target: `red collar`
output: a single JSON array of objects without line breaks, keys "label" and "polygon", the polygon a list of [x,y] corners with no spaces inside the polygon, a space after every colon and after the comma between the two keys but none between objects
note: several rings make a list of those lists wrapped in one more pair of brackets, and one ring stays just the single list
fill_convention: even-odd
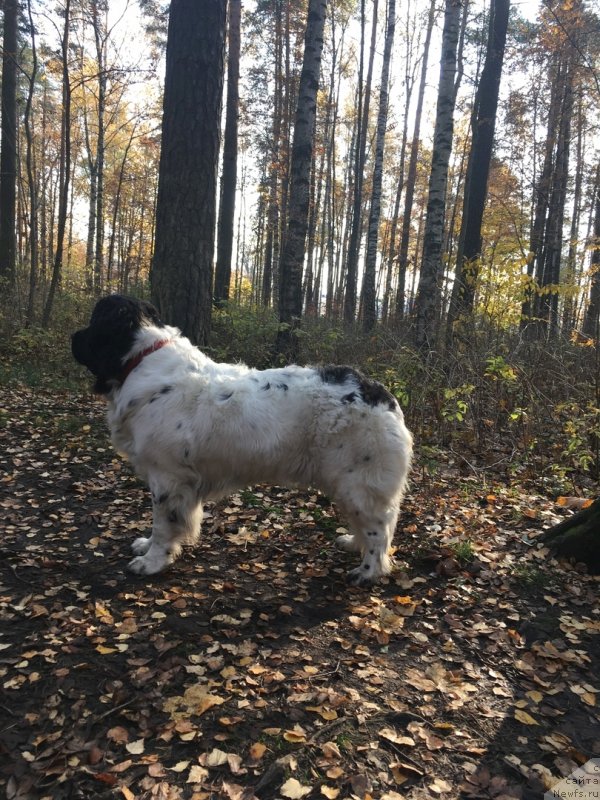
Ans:
[{"label": "red collar", "polygon": [[160,349],[164,346],[170,343],[171,339],[157,340],[153,345],[148,347],[126,362],[123,368],[120,379],[122,385],[128,376],[141,362],[146,356]]}]

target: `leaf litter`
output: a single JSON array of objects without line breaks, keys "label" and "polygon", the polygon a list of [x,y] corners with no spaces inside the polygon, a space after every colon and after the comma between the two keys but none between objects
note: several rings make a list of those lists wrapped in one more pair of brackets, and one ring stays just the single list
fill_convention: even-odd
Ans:
[{"label": "leaf litter", "polygon": [[164,575],[142,580],[124,572],[131,540],[152,525],[147,492],[110,448],[99,402],[12,388],[6,392],[0,440],[0,502],[4,525],[0,571],[0,793],[11,800],[61,800],[69,798],[264,799],[285,797],[374,799],[456,797],[507,800],[537,796],[600,752],[598,579],[571,565],[556,563],[535,539],[544,526],[578,505],[534,495],[529,487],[510,487],[502,475],[492,489],[465,480],[449,459],[434,476],[422,469],[403,508],[395,546],[396,572],[372,591],[349,588],[344,580],[351,559],[331,546],[342,522],[324,496],[276,487],[254,487],[207,509],[201,542]]}]

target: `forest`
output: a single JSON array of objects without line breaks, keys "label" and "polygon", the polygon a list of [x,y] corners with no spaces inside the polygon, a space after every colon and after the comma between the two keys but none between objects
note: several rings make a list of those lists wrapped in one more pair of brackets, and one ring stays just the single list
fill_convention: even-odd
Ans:
[{"label": "forest", "polygon": [[[68,0],[2,0],[0,94],[0,482],[0,791],[10,800],[214,800],[482,798],[496,800],[568,797],[569,780],[597,786],[600,749],[598,705],[600,661],[598,481],[600,472],[600,2],[594,0]],[[201,541],[164,574],[140,578],[122,570],[131,539],[152,524],[147,490],[110,445],[103,400],[90,392],[89,375],[73,360],[70,343],[99,298],[112,292],[150,300],[164,318],[215,360],[258,366],[348,364],[384,384],[399,402],[415,441],[415,459],[393,546],[394,571],[372,590],[347,587],[347,558],[330,545],[347,530],[329,498],[317,492],[261,484],[205,508]]]}]

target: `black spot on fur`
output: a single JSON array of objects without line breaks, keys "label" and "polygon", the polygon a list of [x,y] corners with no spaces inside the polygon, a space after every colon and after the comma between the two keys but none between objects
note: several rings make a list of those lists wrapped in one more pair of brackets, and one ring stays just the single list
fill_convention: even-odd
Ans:
[{"label": "black spot on fur", "polygon": [[347,394],[342,397],[342,403],[347,403],[351,404],[355,402],[357,395],[355,392],[350,392],[352,393]]},{"label": "black spot on fur", "polygon": [[[382,404],[387,404],[390,410],[396,410],[397,402],[391,393],[381,384],[366,377],[357,370],[347,366],[330,365],[318,368],[319,374],[324,383],[335,384],[357,384],[358,390],[363,401],[369,405],[374,406]],[[349,394],[342,398],[342,402],[353,402],[353,400],[347,400]]]},{"label": "black spot on fur", "polygon": [[164,395],[165,394],[169,393],[173,388],[173,386],[171,385],[166,385],[161,388],[160,393]]},{"label": "black spot on fur", "polygon": [[375,551],[375,550],[372,549],[369,551],[371,555],[374,555]]},{"label": "black spot on fur", "polygon": [[268,382],[262,386],[261,389],[262,391],[266,391],[270,389],[271,388],[271,384]]},{"label": "black spot on fur", "polygon": [[284,383],[279,383],[281,384],[277,384],[277,388],[280,389],[284,391],[288,391],[288,385]]},{"label": "black spot on fur", "polygon": [[176,427],[178,430],[181,429],[182,425],[182,423],[183,422],[179,421],[176,426]]},{"label": "black spot on fur", "polygon": [[234,392],[228,392],[230,393],[223,394],[219,396],[219,400],[223,402],[227,401],[228,400],[232,397],[233,393]]},{"label": "black spot on fur", "polygon": [[369,462],[371,460],[371,456],[368,455],[363,458],[364,463],[365,462]]},{"label": "black spot on fur", "polygon": [[157,504],[161,504],[167,500],[169,496],[169,492],[164,492],[158,497]]},{"label": "black spot on fur", "polygon": [[185,448],[184,453],[184,457],[187,459],[189,456],[189,448]]},{"label": "black spot on fur", "polygon": [[158,399],[158,395],[153,395],[149,401],[150,405]]},{"label": "black spot on fur", "polygon": [[168,514],[167,518],[169,522],[173,523],[177,523],[178,521],[178,515],[177,510],[173,509],[171,509]]},{"label": "black spot on fur", "polygon": [[128,408],[132,408],[133,407],[139,402],[137,398],[133,398],[129,400],[128,404]]}]

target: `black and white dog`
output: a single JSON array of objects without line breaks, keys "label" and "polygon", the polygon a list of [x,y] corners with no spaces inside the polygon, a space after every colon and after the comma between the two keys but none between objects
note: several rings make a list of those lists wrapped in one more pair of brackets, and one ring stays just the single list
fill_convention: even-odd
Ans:
[{"label": "black and white dog", "polygon": [[261,482],[318,488],[331,497],[348,520],[351,533],[336,540],[343,549],[362,553],[362,562],[349,576],[354,585],[368,584],[390,571],[389,550],[407,480],[413,443],[397,401],[384,387],[348,367],[290,367],[260,371],[241,365],[214,363],[176,329],[161,322],[157,310],[149,303],[114,294],[98,301],[88,327],[72,335],[72,355],[95,375],[95,391],[107,396],[109,425],[115,449],[129,458],[137,474],[151,487],[153,508],[152,536],[135,540],[129,569],[147,575],[159,572],[175,560],[184,544],[194,544],[200,532],[203,500],[219,498],[237,488]]}]

